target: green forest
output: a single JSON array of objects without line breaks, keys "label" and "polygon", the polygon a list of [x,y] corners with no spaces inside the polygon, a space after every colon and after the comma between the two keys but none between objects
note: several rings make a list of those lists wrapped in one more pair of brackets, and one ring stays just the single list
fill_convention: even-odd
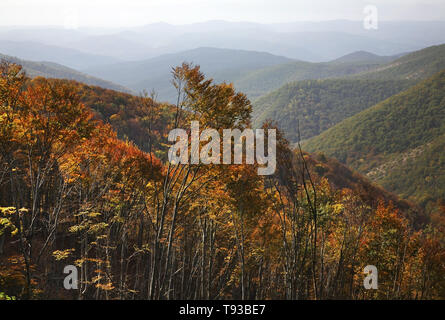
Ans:
[{"label": "green forest", "polygon": [[307,80],[289,84],[255,101],[254,106],[254,125],[259,126],[266,120],[273,120],[286,133],[286,137],[292,142],[297,142],[299,137],[303,140],[316,136],[338,123],[411,86],[414,82],[407,80],[389,80],[385,81],[375,80]]},{"label": "green forest", "polygon": [[[420,201],[425,205],[426,200],[435,202],[442,199],[444,191],[441,187],[445,178],[443,174],[443,150],[439,147],[443,142],[443,136],[445,132],[445,72],[441,71],[432,77],[399,94],[392,97],[360,113],[343,121],[320,135],[304,143],[306,150],[314,152],[322,152],[337,159],[360,172],[368,175],[389,190],[410,199]],[[418,181],[419,184],[406,183],[408,181]]]}]

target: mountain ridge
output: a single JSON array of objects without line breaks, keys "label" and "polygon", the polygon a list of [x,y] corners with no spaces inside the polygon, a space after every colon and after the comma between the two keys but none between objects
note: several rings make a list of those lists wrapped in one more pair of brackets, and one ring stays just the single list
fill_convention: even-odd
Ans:
[{"label": "mountain ridge", "polygon": [[0,60],[6,61],[22,65],[26,73],[32,78],[38,77],[66,79],[69,80],[75,80],[89,85],[93,85],[124,92],[130,93],[131,90],[117,84],[91,76],[65,66],[53,62],[37,61],[30,61],[6,55],[0,53]]}]

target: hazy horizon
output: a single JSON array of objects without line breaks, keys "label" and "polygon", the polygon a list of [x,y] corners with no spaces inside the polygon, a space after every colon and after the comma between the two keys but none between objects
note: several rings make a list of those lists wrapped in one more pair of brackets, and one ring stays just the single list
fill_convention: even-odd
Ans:
[{"label": "hazy horizon", "polygon": [[[284,24],[313,23],[311,24],[335,22],[347,22],[362,23],[362,19],[337,19],[315,20],[298,20],[282,22],[259,22],[244,20],[237,20],[235,21],[223,19],[210,19],[206,20],[183,23],[174,23],[163,21],[159,21],[144,23],[136,25],[122,26],[117,27],[115,26],[100,26],[84,25],[77,27],[80,29],[127,29],[138,28],[147,26],[162,25],[166,25],[178,27],[183,26],[188,26],[197,24],[216,23],[221,22],[225,23],[252,24],[270,26]],[[16,24],[4,25],[0,24],[0,28],[21,28],[25,29],[32,28],[64,28],[64,25],[58,24]],[[430,23],[437,22],[441,23],[445,22],[445,17],[444,19],[430,20],[394,19],[390,19],[386,20],[380,19],[379,22],[384,23],[410,22],[415,23]]]},{"label": "hazy horizon", "polygon": [[245,22],[268,24],[304,22],[322,22],[340,20],[361,21],[365,15],[363,11],[367,5],[375,5],[378,11],[380,21],[445,21],[445,2],[440,0],[419,1],[415,0],[377,0],[373,1],[351,0],[330,1],[326,0],[315,0],[310,3],[290,0],[278,0],[272,3],[265,0],[216,0],[211,2],[203,0],[152,0],[148,2],[140,0],[61,0],[2,0],[0,4],[0,26],[47,27],[65,26],[69,23],[81,28],[118,28],[135,27],[158,23],[165,23],[173,25],[191,24],[212,21]]}]

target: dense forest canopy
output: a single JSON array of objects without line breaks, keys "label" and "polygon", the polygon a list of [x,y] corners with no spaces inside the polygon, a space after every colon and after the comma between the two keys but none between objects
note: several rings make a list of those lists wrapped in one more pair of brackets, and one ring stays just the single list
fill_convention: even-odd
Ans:
[{"label": "dense forest canopy", "polygon": [[[427,299],[445,298],[444,257],[445,207],[430,216],[413,213],[420,209],[376,187],[339,164],[322,156],[315,158],[298,148],[294,151],[278,129],[277,154],[277,170],[273,176],[257,176],[255,165],[230,165],[172,164],[166,161],[162,152],[166,131],[194,120],[200,121],[201,128],[246,128],[250,126],[252,107],[250,101],[230,84],[217,84],[205,78],[198,67],[186,64],[173,69],[173,81],[179,98],[176,105],[159,104],[149,95],[136,97],[66,81],[41,78],[29,79],[18,65],[3,63],[0,67],[0,291],[4,295],[25,299],[48,298],[119,299]],[[79,268],[80,290],[65,291],[59,280],[65,266],[72,264]],[[363,267],[374,264],[379,269],[379,290],[366,291],[363,287]],[[272,122],[264,122],[263,128],[275,128]]]}]

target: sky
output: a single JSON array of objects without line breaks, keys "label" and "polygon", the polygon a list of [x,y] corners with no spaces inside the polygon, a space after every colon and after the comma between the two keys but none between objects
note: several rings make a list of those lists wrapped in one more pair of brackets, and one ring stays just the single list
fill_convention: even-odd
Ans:
[{"label": "sky", "polygon": [[373,5],[377,8],[380,20],[445,20],[445,0],[440,0],[0,0],[0,26],[23,26],[50,25],[86,27],[127,27],[144,25],[149,23],[164,22],[177,25],[213,20],[242,21],[265,23],[293,22],[298,21],[316,21],[346,19],[351,20],[361,20],[365,16],[364,9],[367,5]]}]

